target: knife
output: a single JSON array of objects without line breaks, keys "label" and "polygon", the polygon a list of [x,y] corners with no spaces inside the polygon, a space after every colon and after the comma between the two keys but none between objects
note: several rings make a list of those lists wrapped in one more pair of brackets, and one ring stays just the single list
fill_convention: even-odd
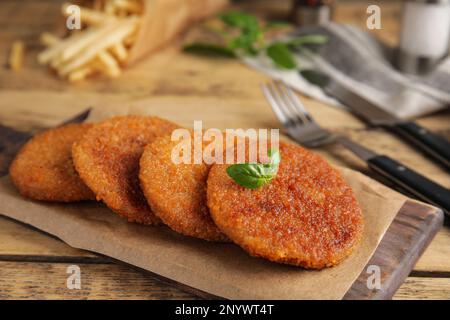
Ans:
[{"label": "knife", "polygon": [[[0,124],[0,136],[3,138],[0,142],[0,177],[8,173],[10,163],[16,154],[19,150],[33,135],[29,132],[19,131],[9,127]],[[91,108],[89,108],[70,118],[58,125],[59,126],[74,123],[81,123],[90,115]]]},{"label": "knife", "polygon": [[418,148],[432,159],[443,166],[450,172],[450,142],[443,137],[431,132],[413,121],[405,121],[389,113],[374,103],[370,102],[364,97],[354,92],[338,82],[331,79],[328,75],[316,70],[305,70],[300,73],[308,81],[321,87],[326,93],[340,101],[353,112],[360,119],[372,125],[386,128],[398,135]]}]

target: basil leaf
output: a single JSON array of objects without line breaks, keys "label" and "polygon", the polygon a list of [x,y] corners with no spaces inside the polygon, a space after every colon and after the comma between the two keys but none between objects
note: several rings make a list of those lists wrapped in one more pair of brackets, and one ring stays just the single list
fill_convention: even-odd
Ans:
[{"label": "basil leaf", "polygon": [[279,42],[275,42],[268,46],[266,50],[267,55],[270,57],[277,66],[287,69],[296,69],[297,65],[291,52],[289,48],[285,43]]},{"label": "basil leaf", "polygon": [[256,189],[270,182],[274,178],[278,171],[278,166],[280,162],[280,153],[276,150],[274,151],[270,150],[268,154],[270,158],[270,162],[266,164],[255,163],[251,163],[237,164],[229,166],[226,171],[229,176],[238,184],[246,188],[252,189]]},{"label": "basil leaf", "polygon": [[240,28],[241,29],[254,30],[258,30],[259,28],[259,23],[256,17],[252,15],[242,12],[232,11],[221,14],[220,16],[219,16],[222,21],[229,26],[234,27]]},{"label": "basil leaf", "polygon": [[268,155],[270,158],[270,163],[266,164],[264,164],[264,170],[265,168],[264,175],[270,175],[274,176],[276,175],[278,171],[278,167],[281,160],[281,158],[280,154],[278,150],[269,150]]},{"label": "basil leaf", "polygon": [[327,36],[319,35],[307,35],[305,36],[301,36],[288,41],[287,44],[291,46],[312,45],[322,45],[328,42],[328,38]]},{"label": "basil leaf", "polygon": [[268,155],[269,156],[271,161],[270,164],[273,166],[278,166],[281,160],[280,152],[277,150],[276,149],[274,150],[270,149],[272,150],[269,150]]},{"label": "basil leaf", "polygon": [[265,177],[260,175],[259,170],[255,168],[255,164],[236,164],[227,168],[227,174],[238,184],[246,188],[252,189],[256,189],[260,187],[272,179],[270,176]]},{"label": "basil leaf", "polygon": [[231,49],[237,49],[241,48],[242,49],[246,49],[252,46],[253,42],[254,42],[250,35],[242,34],[234,38],[229,42],[228,47]]},{"label": "basil leaf", "polygon": [[274,63],[277,67],[287,69],[295,69],[298,67],[292,52],[296,46],[309,45],[318,45],[326,43],[329,37],[322,35],[310,35],[300,36],[291,40],[274,42],[267,47],[264,43],[264,33],[272,28],[282,27],[290,25],[279,22],[270,22],[263,27],[256,16],[243,12],[233,11],[229,11],[218,16],[226,26],[223,30],[212,29],[213,32],[220,35],[227,44],[226,46],[204,43],[194,43],[184,47],[184,51],[198,54],[207,55],[229,57],[235,57],[243,54],[255,56],[263,50]]},{"label": "basil leaf", "polygon": [[255,55],[257,54],[257,48],[256,50],[253,46],[256,40],[251,36],[245,34],[241,34],[241,35],[231,40],[229,44],[229,47],[231,50],[242,49],[246,54]]},{"label": "basil leaf", "polygon": [[230,49],[229,48],[216,45],[212,44],[202,43],[194,43],[186,45],[182,48],[185,52],[203,55],[212,56],[218,56],[231,58],[236,56],[234,52]]},{"label": "basil leaf", "polygon": [[268,154],[270,158],[270,165],[268,168],[273,171],[270,171],[274,174],[276,174],[278,170],[279,164],[281,160],[281,158],[280,154],[278,150],[269,150],[269,152]]},{"label": "basil leaf", "polygon": [[307,80],[309,82],[322,88],[326,86],[329,82],[329,77],[326,75],[320,72],[318,72],[314,70],[309,69],[305,69],[300,71],[301,76]]},{"label": "basil leaf", "polygon": [[241,12],[230,12],[219,15],[222,21],[229,26],[237,28],[240,30],[240,34],[232,39],[229,43],[228,47],[233,50],[238,49],[242,49],[246,53],[252,55],[256,55],[258,50],[255,48],[255,44],[261,40],[263,36],[263,31],[262,31],[258,20],[255,16],[251,15]]}]

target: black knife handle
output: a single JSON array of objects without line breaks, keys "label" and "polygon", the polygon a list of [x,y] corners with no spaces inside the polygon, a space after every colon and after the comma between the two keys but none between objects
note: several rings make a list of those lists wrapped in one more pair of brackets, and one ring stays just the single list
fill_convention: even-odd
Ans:
[{"label": "black knife handle", "polygon": [[450,211],[450,190],[430,180],[398,162],[386,156],[381,155],[372,158],[367,161],[370,168],[387,178],[399,186],[415,195],[421,200],[442,208],[448,215]]},{"label": "black knife handle", "polygon": [[450,142],[443,137],[436,134],[417,124],[413,122],[405,122],[394,125],[393,129],[406,139],[418,147],[426,154],[436,160],[444,166],[450,171]]}]

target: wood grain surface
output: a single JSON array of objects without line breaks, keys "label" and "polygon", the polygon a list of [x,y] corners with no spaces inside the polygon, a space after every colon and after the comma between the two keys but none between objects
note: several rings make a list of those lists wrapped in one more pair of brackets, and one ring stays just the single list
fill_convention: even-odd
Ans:
[{"label": "wood grain surface", "polygon": [[[73,86],[59,80],[50,72],[36,63],[36,54],[42,49],[38,43],[38,35],[45,30],[57,33],[62,31],[63,24],[59,18],[59,0],[1,0],[0,6],[0,123],[21,131],[35,132],[43,128],[55,125],[91,105],[105,107],[133,103],[148,105],[158,115],[173,114],[174,109],[180,109],[176,121],[191,126],[194,119],[202,119],[207,127],[279,127],[278,123],[270,111],[259,89],[259,84],[268,79],[264,76],[231,59],[206,59],[180,53],[179,46],[183,41],[184,34],[170,47],[159,52],[127,71],[116,81],[100,78]],[[108,263],[92,254],[73,249],[54,238],[8,219],[0,218],[0,298],[62,298],[70,295],[74,298],[91,298],[130,296],[145,299],[187,297],[185,293],[126,267]],[[450,187],[450,180],[447,173],[398,139],[380,129],[369,128],[343,110],[335,109],[302,96],[303,101],[322,125],[336,132],[343,133],[379,152],[393,157],[443,185]],[[450,299],[450,228],[443,227],[416,265],[411,275],[397,293],[396,298],[431,298]],[[399,1],[380,1],[383,11],[382,29],[373,33],[392,45],[397,41],[400,6]],[[365,26],[365,11],[369,2],[339,1],[335,16],[338,21]],[[263,15],[277,18],[285,16],[289,6],[288,1],[247,1],[239,6]],[[317,151],[334,163],[358,170],[370,175],[364,163],[343,149],[334,147]],[[81,265],[85,282],[92,284],[82,293],[65,293],[66,267],[70,263]],[[25,65],[22,71],[13,72],[5,67],[11,43],[19,39],[25,41],[27,46]],[[419,119],[419,124],[450,138],[450,112],[446,111]],[[238,110],[243,116],[238,123],[230,114]],[[182,113],[182,106],[188,106],[193,113]],[[106,293],[100,290],[103,286],[110,286]],[[47,276],[47,270],[52,270],[52,276]]]},{"label": "wood grain surface", "polygon": [[[444,218],[443,212],[430,206],[425,206],[416,202],[411,201],[407,201],[403,206],[389,227],[382,240],[378,246],[376,251],[358,278],[343,298],[349,300],[363,299],[382,300],[391,299],[407,277],[420,256],[432,240],[438,231],[442,226]],[[369,271],[374,267],[379,268],[381,281],[381,288],[372,289],[368,289],[368,285],[369,277],[373,274]]]},{"label": "wood grain surface", "polygon": [[[125,299],[197,299],[197,297],[165,284],[141,272],[116,264],[76,264],[80,267],[82,279],[81,290],[70,290],[66,288],[67,274],[67,269],[72,263],[21,262],[20,262],[1,261],[0,266],[0,279],[8,279],[8,286],[0,285],[0,299]],[[409,277],[399,289],[394,299],[448,299],[450,295],[450,278]]]}]

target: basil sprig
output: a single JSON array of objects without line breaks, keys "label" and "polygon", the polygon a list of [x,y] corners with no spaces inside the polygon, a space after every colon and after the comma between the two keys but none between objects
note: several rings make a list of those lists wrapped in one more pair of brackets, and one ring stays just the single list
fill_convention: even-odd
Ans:
[{"label": "basil sprig", "polygon": [[187,45],[183,48],[187,52],[205,55],[213,55],[225,57],[236,57],[242,55],[254,56],[262,52],[266,54],[269,59],[271,59],[275,66],[284,69],[297,69],[297,64],[292,51],[302,46],[311,45],[320,45],[325,44],[328,40],[327,36],[319,35],[306,35],[286,40],[279,40],[266,45],[264,37],[265,33],[275,28],[285,27],[290,25],[283,23],[269,23],[264,26],[262,26],[256,17],[248,13],[231,11],[231,12],[222,13],[219,18],[226,27],[222,29],[209,29],[220,36],[224,45],[208,43],[196,42]]},{"label": "basil sprig", "polygon": [[184,46],[183,50],[186,52],[190,53],[194,53],[199,55],[210,56],[219,56],[229,58],[236,57],[236,56],[235,52],[231,49],[218,45],[214,44],[202,43],[193,43],[188,45]]},{"label": "basil sprig", "polygon": [[275,42],[267,47],[266,52],[267,54],[277,66],[282,68],[289,69],[295,69],[297,66],[296,62],[288,46],[283,43],[279,42]]},{"label": "basil sprig", "polygon": [[260,163],[251,163],[235,164],[228,167],[226,171],[229,176],[238,184],[246,188],[252,189],[256,189],[268,183],[276,176],[281,158],[280,154],[278,150],[269,150],[268,155],[270,160],[269,163],[264,164]]}]

